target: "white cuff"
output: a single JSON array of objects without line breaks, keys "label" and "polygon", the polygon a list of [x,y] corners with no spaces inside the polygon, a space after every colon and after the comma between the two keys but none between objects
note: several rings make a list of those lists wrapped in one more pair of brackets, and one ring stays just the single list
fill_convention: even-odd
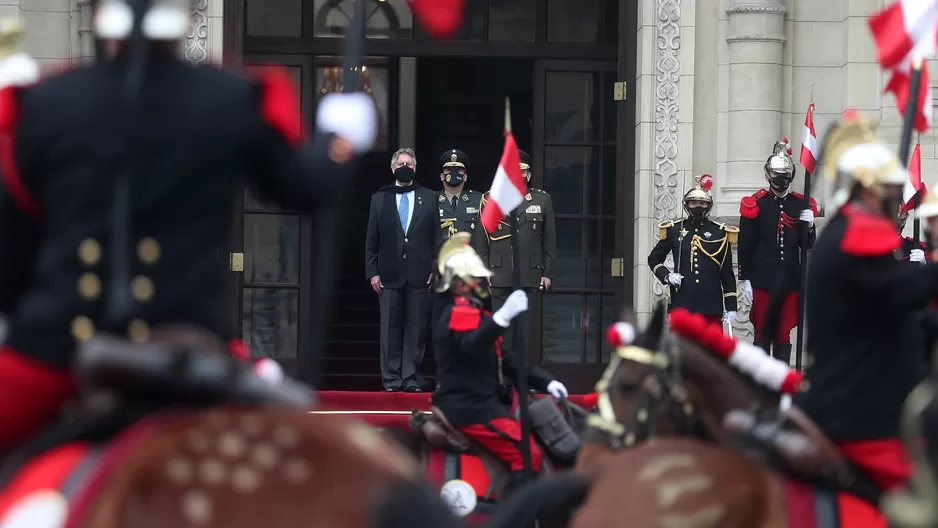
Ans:
[{"label": "white cuff", "polygon": [[499,312],[495,312],[492,317],[493,321],[501,327],[504,328],[508,328],[510,325],[510,321],[507,321]]}]

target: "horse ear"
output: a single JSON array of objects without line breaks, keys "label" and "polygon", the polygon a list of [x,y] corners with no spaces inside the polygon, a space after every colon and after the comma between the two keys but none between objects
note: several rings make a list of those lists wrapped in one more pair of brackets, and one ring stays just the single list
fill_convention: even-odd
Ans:
[{"label": "horse ear", "polygon": [[627,323],[633,326],[633,327],[637,327],[637,317],[634,313],[629,306],[623,306],[620,314],[619,321]]},{"label": "horse ear", "polygon": [[654,311],[650,322],[636,341],[636,345],[646,349],[653,350],[657,349],[664,331],[666,312],[666,305],[659,303]]}]

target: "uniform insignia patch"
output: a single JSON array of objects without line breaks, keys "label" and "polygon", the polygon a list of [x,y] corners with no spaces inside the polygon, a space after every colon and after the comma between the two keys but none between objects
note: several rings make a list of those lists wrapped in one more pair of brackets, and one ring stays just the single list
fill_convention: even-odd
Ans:
[{"label": "uniform insignia patch", "polygon": [[689,232],[684,229],[683,228],[680,232],[680,237],[682,238],[686,237],[686,236],[688,233]]},{"label": "uniform insignia patch", "polygon": [[441,217],[444,216],[444,212],[442,208],[440,210],[439,208],[439,213]]},{"label": "uniform insignia patch", "polygon": [[460,517],[464,517],[472,513],[475,509],[477,505],[477,497],[476,492],[472,486],[468,482],[458,479],[447,481],[441,488],[440,495],[443,501],[452,511],[456,515]]},{"label": "uniform insignia patch", "polygon": [[543,211],[541,211],[541,206],[539,205],[530,205],[525,211],[526,213],[533,214],[539,214]]},{"label": "uniform insignia patch", "polygon": [[502,224],[499,224],[497,228],[498,231],[499,229],[499,231],[503,229],[503,228]]},{"label": "uniform insignia patch", "polygon": [[464,201],[468,201],[468,196],[467,194],[463,194],[461,198]]},{"label": "uniform insignia patch", "polygon": [[439,195],[439,202],[444,202],[445,200],[444,196],[442,195],[443,194]]},{"label": "uniform insignia patch", "polygon": [[525,200],[530,201],[532,200],[532,196],[531,193],[527,193],[525,196]]},{"label": "uniform insignia patch", "polygon": [[706,238],[709,238],[713,235],[708,231],[703,233]]},{"label": "uniform insignia patch", "polygon": [[467,207],[466,210],[467,213],[477,213],[478,211],[478,209],[474,207]]},{"label": "uniform insignia patch", "polygon": [[447,182],[451,182],[452,178],[452,176],[451,174],[447,174],[445,180]]},{"label": "uniform insignia patch", "polygon": [[458,157],[454,150],[454,152],[450,155],[452,156],[450,158],[452,162],[456,162],[458,159]]}]

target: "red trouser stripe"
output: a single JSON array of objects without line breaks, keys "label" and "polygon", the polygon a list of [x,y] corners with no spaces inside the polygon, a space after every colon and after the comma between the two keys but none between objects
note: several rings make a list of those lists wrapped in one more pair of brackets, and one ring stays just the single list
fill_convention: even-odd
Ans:
[{"label": "red trouser stripe", "polygon": [[[519,471],[524,469],[523,459],[521,451],[521,430],[518,422],[509,418],[497,418],[485,424],[475,424],[459,428],[459,431],[509,465],[511,471]],[[530,447],[532,468],[536,471],[540,469],[543,457],[542,452],[531,436],[530,441]]]}]

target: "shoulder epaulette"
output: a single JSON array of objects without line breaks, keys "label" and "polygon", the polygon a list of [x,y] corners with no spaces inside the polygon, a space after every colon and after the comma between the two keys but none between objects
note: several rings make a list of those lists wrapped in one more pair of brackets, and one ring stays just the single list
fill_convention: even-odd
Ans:
[{"label": "shoulder epaulette", "polygon": [[664,221],[658,224],[659,232],[659,237],[661,241],[667,238],[668,229],[675,225],[675,221]]},{"label": "shoulder epaulette", "polygon": [[726,223],[718,223],[720,229],[727,233],[727,238],[728,242],[735,244],[738,239],[738,233],[741,231],[738,227],[725,224]]},{"label": "shoulder epaulette", "polygon": [[740,204],[740,213],[742,217],[750,219],[756,218],[758,216],[759,212],[758,200],[765,196],[769,192],[765,189],[761,189],[750,196],[742,197]]},{"label": "shoulder epaulette", "polygon": [[[819,209],[816,201],[814,197],[810,197],[808,200],[808,204],[813,213],[817,217],[819,213]],[[797,199],[804,200],[805,196],[802,194],[794,191],[790,194]]]},{"label": "shoulder epaulette", "polygon": [[850,255],[858,257],[879,257],[891,254],[902,246],[901,240],[896,231],[894,223],[884,217],[875,216],[861,212],[847,213],[847,222],[844,235],[840,244],[841,250]]},{"label": "shoulder epaulette", "polygon": [[448,327],[455,332],[465,332],[477,329],[481,323],[481,310],[470,306],[453,306],[449,319]]}]

